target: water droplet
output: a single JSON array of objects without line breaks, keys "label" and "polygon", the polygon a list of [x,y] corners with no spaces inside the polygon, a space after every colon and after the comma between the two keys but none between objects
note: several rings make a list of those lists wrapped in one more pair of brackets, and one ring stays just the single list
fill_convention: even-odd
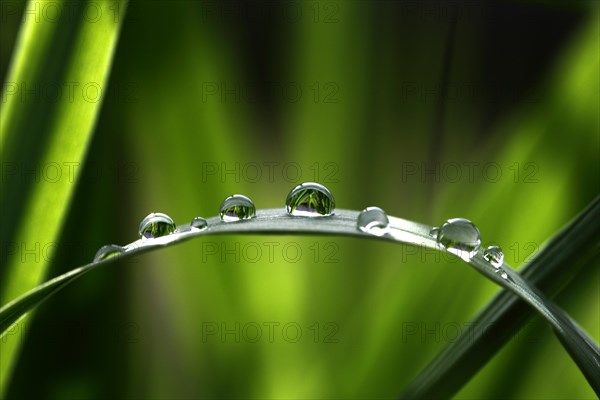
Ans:
[{"label": "water droplet", "polygon": [[430,230],[429,234],[431,234],[429,235],[437,239],[438,231],[439,233],[439,228],[435,227],[434,227]]},{"label": "water droplet", "polygon": [[207,228],[208,227],[208,223],[206,219],[202,217],[196,217],[191,221],[190,225],[192,229],[193,228],[199,230],[203,230]]},{"label": "water droplet", "polygon": [[307,182],[296,186],[289,193],[286,199],[286,207],[288,214],[295,216],[317,217],[322,216],[329,216],[333,214],[335,207],[335,203],[334,198],[330,191],[324,186],[318,183],[311,182]]},{"label": "water droplet", "polygon": [[168,215],[161,213],[151,213],[142,220],[139,226],[138,235],[140,239],[147,239],[161,237],[172,233],[176,230],[176,226],[173,220]]},{"label": "water droplet", "polygon": [[440,245],[447,249],[447,251],[458,256],[468,262],[476,253],[480,247],[481,242],[479,229],[469,220],[461,218],[457,218],[448,220],[438,229],[436,240]]},{"label": "water droplet", "polygon": [[488,246],[483,252],[483,258],[491,264],[496,269],[500,268],[503,264],[504,258],[504,254],[502,250],[499,246]]},{"label": "water droplet", "polygon": [[97,252],[94,257],[93,262],[98,262],[110,258],[115,257],[121,254],[125,251],[124,247],[112,244],[108,245],[103,245]]},{"label": "water droplet", "polygon": [[357,225],[358,229],[364,232],[372,234],[377,236],[381,236],[386,233],[389,227],[389,220],[387,215],[384,210],[378,207],[368,207],[361,211],[357,219]]},{"label": "water droplet", "polygon": [[495,272],[500,275],[503,279],[508,280],[508,275],[505,271],[501,269],[497,269]]},{"label": "water droplet", "polygon": [[237,194],[228,197],[223,201],[220,207],[220,214],[221,220],[228,222],[252,219],[256,214],[256,209],[254,204],[251,199],[243,195]]}]

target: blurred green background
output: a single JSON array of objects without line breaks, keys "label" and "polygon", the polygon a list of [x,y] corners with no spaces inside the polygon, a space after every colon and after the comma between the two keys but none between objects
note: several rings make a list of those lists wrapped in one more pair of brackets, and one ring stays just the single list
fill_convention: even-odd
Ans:
[{"label": "blurred green background", "polygon": [[[320,181],[333,192],[338,208],[360,209],[376,204],[392,215],[433,225],[453,217],[467,217],[479,225],[484,243],[503,246],[508,263],[518,268],[552,235],[600,192],[600,16],[598,2],[367,2],[361,1],[231,2],[177,1],[131,1],[127,10],[100,116],[77,189],[50,264],[49,278],[90,261],[99,246],[109,243],[125,244],[136,239],[138,222],[151,211],[167,212],[178,224],[217,214],[220,201],[232,193],[246,193],[260,209],[283,206],[288,190],[302,181]],[[278,236],[225,236],[202,239],[124,261],[88,274],[39,308],[24,342],[6,398],[98,399],[115,398],[394,398],[440,349],[451,343],[499,289],[462,263],[412,248],[351,238]],[[549,329],[536,317],[456,396],[460,398],[594,398],[592,390]],[[575,278],[557,300],[596,340],[600,339],[600,270],[596,262]],[[4,82],[24,7],[23,2],[2,1],[1,70]]]}]

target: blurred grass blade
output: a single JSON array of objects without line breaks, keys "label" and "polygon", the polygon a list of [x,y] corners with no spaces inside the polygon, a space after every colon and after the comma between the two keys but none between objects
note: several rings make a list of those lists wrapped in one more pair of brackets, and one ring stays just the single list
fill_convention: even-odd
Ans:
[{"label": "blurred grass blade", "polygon": [[[87,272],[96,264],[90,264],[78,268],[51,280],[39,286],[18,299],[19,301],[12,302],[3,307],[0,312],[0,338],[10,337],[10,333],[19,330],[15,325],[22,322],[21,318],[29,311],[78,277]],[[2,335],[9,334],[7,336]]]},{"label": "blurred grass blade", "polygon": [[[455,394],[521,329],[534,314],[534,310],[506,289],[497,295],[480,313],[459,338],[435,357],[431,362],[415,379],[401,397],[406,398],[448,398]],[[550,296],[555,296],[574,279],[586,279],[587,273],[596,267],[599,253],[600,226],[597,221],[600,220],[600,197],[596,197],[590,205],[546,244],[541,252],[536,255],[522,270],[522,277]],[[600,372],[596,366],[595,374],[586,376],[597,392],[600,378]],[[569,351],[573,358],[578,356]]]},{"label": "blurred grass blade", "polygon": [[[285,210],[277,209],[259,210],[256,217],[243,223],[228,223],[221,221],[219,216],[208,219],[208,227],[203,230],[192,229],[189,224],[179,226],[175,233],[149,240],[141,239],[123,247],[123,251],[116,256],[86,265],[54,279],[29,292],[0,309],[0,332],[4,332],[23,314],[79,276],[95,267],[108,263],[118,258],[125,258],[139,253],[182,242],[192,238],[208,235],[230,233],[297,233],[345,235],[359,236],[393,241],[397,243],[415,245],[425,248],[433,248],[444,251],[430,234],[432,227],[394,217],[386,217],[390,222],[383,231],[379,229],[371,233],[357,229],[359,212],[349,210],[336,210],[335,214],[326,218],[311,219],[303,218],[290,218]],[[511,291],[527,302],[549,322],[557,335],[585,375],[596,392],[600,392],[600,385],[597,377],[600,370],[600,350],[597,344],[558,307],[542,293],[525,281],[520,275],[505,264],[499,269],[507,274],[508,280],[499,276],[498,270],[486,261],[480,252],[467,262],[489,279]],[[422,397],[418,391],[415,397]],[[407,396],[411,396],[413,392],[409,391]]]},{"label": "blurred grass blade", "polygon": [[[10,250],[0,252],[0,304],[5,304],[38,285],[43,279],[69,205],[102,101],[106,96],[109,71],[119,30],[124,14],[126,1],[93,1],[93,8],[98,13],[92,17],[84,11],[91,1],[72,2],[54,1],[52,7],[63,12],[51,19],[44,11],[44,1],[31,1],[26,4],[18,40],[2,95],[2,112],[0,116],[0,141],[3,176],[0,185],[0,206],[3,211],[0,232],[5,247]],[[0,394],[5,393],[8,379],[21,342],[16,339],[4,338],[0,344]],[[20,328],[24,328],[27,318],[23,318]]]}]

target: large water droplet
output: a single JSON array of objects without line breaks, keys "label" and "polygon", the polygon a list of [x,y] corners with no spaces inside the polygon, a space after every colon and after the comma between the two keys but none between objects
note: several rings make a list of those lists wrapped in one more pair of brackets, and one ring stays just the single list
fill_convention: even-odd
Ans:
[{"label": "large water droplet", "polygon": [[206,219],[202,217],[195,217],[191,222],[190,224],[191,228],[199,230],[203,230],[207,228],[208,227],[208,223]]},{"label": "large water droplet", "polygon": [[161,213],[151,213],[142,220],[139,226],[138,235],[140,239],[147,239],[161,237],[172,233],[176,230],[176,226],[173,220],[168,215]]},{"label": "large water droplet", "polygon": [[500,268],[503,264],[504,258],[504,254],[502,249],[498,246],[488,246],[483,252],[483,258],[491,264],[496,269]]},{"label": "large water droplet", "polygon": [[377,236],[381,236],[385,234],[388,230],[389,226],[389,220],[387,215],[384,210],[378,207],[368,207],[361,211],[357,219],[357,225],[358,229],[364,232],[372,234]]},{"label": "large water droplet", "polygon": [[103,245],[97,252],[94,257],[93,262],[98,262],[110,258],[115,257],[121,254],[125,251],[124,247],[112,244],[108,245]]},{"label": "large water droplet", "polygon": [[457,218],[448,220],[442,224],[437,232],[437,242],[451,253],[456,255],[465,260],[468,261],[474,256],[480,247],[481,242],[479,229],[469,220],[461,218]]},{"label": "large water droplet", "polygon": [[335,207],[335,203],[334,198],[330,191],[324,186],[318,183],[312,182],[307,182],[296,186],[289,193],[286,199],[286,207],[288,214],[295,216],[317,217],[322,216],[329,216],[333,214]]},{"label": "large water droplet", "polygon": [[256,214],[256,208],[251,199],[243,195],[236,194],[228,197],[223,201],[220,207],[220,214],[221,220],[228,222],[252,219]]}]

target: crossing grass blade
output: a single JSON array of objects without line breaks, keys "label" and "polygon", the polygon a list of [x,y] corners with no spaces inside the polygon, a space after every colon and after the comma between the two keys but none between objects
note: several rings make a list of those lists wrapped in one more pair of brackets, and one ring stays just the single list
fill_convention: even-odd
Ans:
[{"label": "crossing grass blade", "polygon": [[[481,311],[459,338],[440,353],[419,373],[400,398],[447,398],[452,396],[477,373],[534,316],[534,310],[507,290],[503,290]],[[597,222],[600,218],[600,197],[597,197],[589,206],[546,244],[541,252],[536,255],[521,271],[522,277],[552,298],[574,280],[585,279],[588,274],[597,264],[600,247],[600,227]],[[597,389],[600,378],[600,370],[597,366],[589,370],[588,379]],[[575,360],[580,356],[577,351],[568,350]]]}]

